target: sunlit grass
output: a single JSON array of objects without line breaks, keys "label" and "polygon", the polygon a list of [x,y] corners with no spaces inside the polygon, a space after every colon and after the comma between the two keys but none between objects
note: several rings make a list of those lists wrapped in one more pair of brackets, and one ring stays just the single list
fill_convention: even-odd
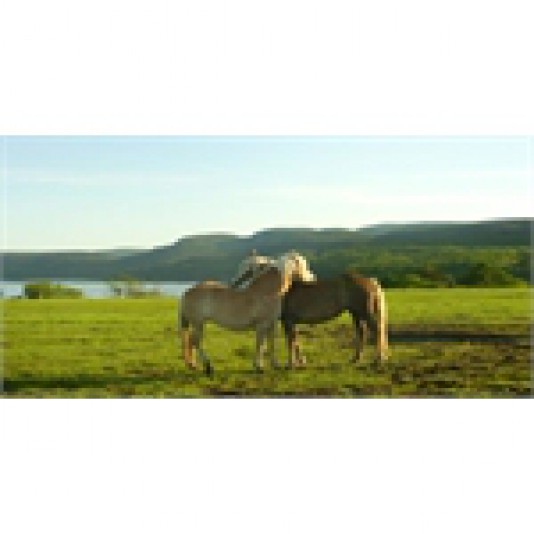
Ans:
[{"label": "sunlit grass", "polygon": [[[185,397],[212,396],[343,396],[414,397],[427,396],[472,397],[528,396],[531,392],[530,347],[526,341],[505,343],[431,342],[432,332],[444,330],[473,333],[528,334],[532,320],[529,288],[507,289],[392,290],[387,294],[391,330],[427,333],[423,341],[392,341],[390,360],[386,366],[375,366],[370,348],[363,363],[350,366],[351,338],[350,322],[348,316],[314,327],[301,327],[302,344],[308,358],[308,369],[296,371],[272,370],[266,360],[266,372],[260,375],[253,372],[254,334],[229,332],[209,324],[205,337],[205,347],[215,366],[215,375],[211,378],[184,368],[177,330],[178,303],[174,299],[118,300],[11,300],[5,302],[4,377],[4,395],[23,397]],[[286,353],[280,333],[277,339],[277,358],[285,364]]]}]

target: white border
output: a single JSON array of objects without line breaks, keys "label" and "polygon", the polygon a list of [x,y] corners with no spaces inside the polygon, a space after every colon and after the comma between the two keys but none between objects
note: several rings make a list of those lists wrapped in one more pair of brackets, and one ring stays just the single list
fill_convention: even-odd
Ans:
[{"label": "white border", "polygon": [[0,112],[3,134],[249,135],[532,135],[534,116],[532,101],[534,83],[529,68],[534,41],[528,1],[452,0],[435,4],[420,0],[363,2],[351,0],[275,0],[268,2],[199,0],[195,2],[156,0],[97,0],[82,6],[65,0],[51,0],[44,4],[35,0],[8,0],[3,10],[0,55],[4,81],[0,86]]}]

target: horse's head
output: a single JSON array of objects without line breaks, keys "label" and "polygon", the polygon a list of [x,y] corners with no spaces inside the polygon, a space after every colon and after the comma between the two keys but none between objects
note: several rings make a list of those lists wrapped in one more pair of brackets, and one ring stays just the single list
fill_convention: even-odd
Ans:
[{"label": "horse's head", "polygon": [[230,286],[236,288],[244,288],[249,286],[252,281],[253,281],[264,271],[266,267],[273,265],[274,261],[270,258],[257,255],[255,249],[249,257],[245,258],[240,264],[236,275],[230,282]]}]

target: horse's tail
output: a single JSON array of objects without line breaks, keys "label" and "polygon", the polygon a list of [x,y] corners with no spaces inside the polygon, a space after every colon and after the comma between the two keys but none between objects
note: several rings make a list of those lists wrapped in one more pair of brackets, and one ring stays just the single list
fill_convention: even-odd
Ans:
[{"label": "horse's tail", "polygon": [[195,367],[192,341],[191,322],[185,317],[184,313],[183,304],[180,316],[181,335],[182,345],[182,352],[185,362],[188,367]]},{"label": "horse's tail", "polygon": [[375,287],[374,289],[373,308],[372,312],[376,322],[377,337],[376,342],[378,351],[382,360],[386,360],[387,358],[388,343],[387,322],[387,310],[385,297],[385,293],[378,281],[376,279],[372,279]]},{"label": "horse's tail", "polygon": [[371,282],[367,297],[368,297],[367,322],[371,328],[375,338],[376,345],[376,349],[381,360],[387,360],[388,340],[387,313],[385,292],[376,278],[370,278],[369,281]]}]

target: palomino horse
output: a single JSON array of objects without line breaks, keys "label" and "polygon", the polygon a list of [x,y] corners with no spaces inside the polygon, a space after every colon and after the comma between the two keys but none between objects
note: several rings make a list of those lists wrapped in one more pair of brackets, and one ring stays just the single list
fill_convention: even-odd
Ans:
[{"label": "palomino horse", "polygon": [[305,366],[305,357],[301,354],[296,333],[296,324],[314,324],[323,322],[333,318],[345,311],[349,312],[352,318],[354,330],[354,354],[350,361],[355,362],[361,359],[367,336],[367,327],[371,332],[376,342],[377,359],[387,361],[387,332],[385,294],[376,279],[363,277],[349,272],[335,278],[306,283],[296,281],[284,296],[281,318],[288,348],[288,367]]},{"label": "palomino horse", "polygon": [[205,323],[211,321],[230,330],[245,330],[254,329],[256,333],[256,350],[254,365],[257,370],[263,370],[263,355],[266,344],[273,367],[278,367],[274,352],[275,327],[281,312],[283,295],[287,292],[294,279],[307,280],[313,279],[300,263],[290,256],[285,254],[276,263],[251,267],[242,275],[252,279],[252,270],[256,278],[244,289],[236,289],[217,282],[209,281],[198,284],[187,291],[182,298],[181,314],[182,344],[184,358],[187,365],[192,368],[196,368],[194,349],[197,350],[208,376],[214,371],[208,356],[202,347],[203,332]]}]

